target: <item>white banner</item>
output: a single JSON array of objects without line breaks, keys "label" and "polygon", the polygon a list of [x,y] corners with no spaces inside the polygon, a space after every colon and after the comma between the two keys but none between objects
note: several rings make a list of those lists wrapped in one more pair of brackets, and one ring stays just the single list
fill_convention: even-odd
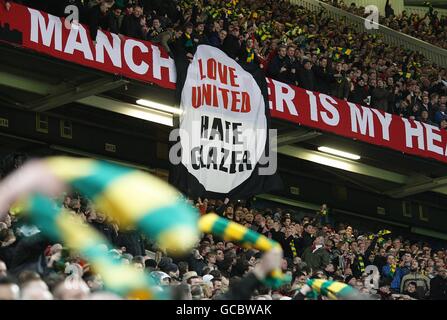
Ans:
[{"label": "white banner", "polygon": [[267,123],[265,111],[265,102],[260,89],[252,75],[244,70],[239,64],[217,48],[205,45],[200,45],[197,50],[193,60],[189,66],[186,81],[182,91],[181,104],[182,114],[180,118],[180,135],[182,150],[182,163],[187,169],[204,187],[207,192],[228,193],[240,185],[250,177],[264,152],[267,136]]}]

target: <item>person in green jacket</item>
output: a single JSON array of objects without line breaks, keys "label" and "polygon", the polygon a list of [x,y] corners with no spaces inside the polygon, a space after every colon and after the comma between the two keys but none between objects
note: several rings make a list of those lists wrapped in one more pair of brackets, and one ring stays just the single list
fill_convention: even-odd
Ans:
[{"label": "person in green jacket", "polygon": [[323,270],[330,262],[330,257],[328,251],[324,247],[324,237],[318,237],[314,239],[313,245],[305,249],[303,253],[302,258],[309,268],[310,267],[313,273],[318,270]]}]

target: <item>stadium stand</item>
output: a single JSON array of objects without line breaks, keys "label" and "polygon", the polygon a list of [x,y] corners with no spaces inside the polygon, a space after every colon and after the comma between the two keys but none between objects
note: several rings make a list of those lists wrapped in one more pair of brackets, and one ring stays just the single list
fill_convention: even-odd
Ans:
[{"label": "stadium stand", "polygon": [[[445,15],[441,14],[431,5],[429,1],[426,2],[428,9],[426,13],[422,16],[416,13],[409,13],[405,10],[400,14],[395,14],[391,2],[388,0],[385,5],[385,15],[380,16],[380,24],[384,25],[390,28],[435,45],[442,48],[447,49],[446,42],[447,37],[446,22],[447,17]],[[347,11],[363,17],[368,16],[365,13],[365,7],[358,6],[354,3],[348,4],[341,0],[340,1],[324,0],[322,1]]]}]

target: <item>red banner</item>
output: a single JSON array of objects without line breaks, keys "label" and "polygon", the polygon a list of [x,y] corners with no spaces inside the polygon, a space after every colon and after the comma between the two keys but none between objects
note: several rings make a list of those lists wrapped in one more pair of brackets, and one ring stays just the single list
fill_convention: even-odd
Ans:
[{"label": "red banner", "polygon": [[[64,20],[14,3],[8,12],[0,0],[0,41],[7,42],[57,58],[106,72],[149,83],[154,83],[164,88],[175,89],[175,63],[160,46],[145,41],[124,37],[99,30],[96,43],[92,42],[87,27],[80,25],[66,25]],[[270,97],[270,109],[273,117],[373,144],[383,146],[406,153],[447,162],[446,150],[447,132],[436,127],[344,101],[320,93],[308,91],[273,80],[268,78]]]}]

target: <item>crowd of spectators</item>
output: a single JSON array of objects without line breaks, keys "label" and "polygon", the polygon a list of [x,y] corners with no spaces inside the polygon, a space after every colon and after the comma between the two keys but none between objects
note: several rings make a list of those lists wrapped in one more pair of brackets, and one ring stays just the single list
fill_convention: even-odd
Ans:
[{"label": "crowd of spectators", "polygon": [[55,1],[31,2],[27,5],[33,5],[55,14],[63,15],[64,5],[72,3],[81,7],[81,21],[89,25],[92,39],[95,39],[98,28],[124,35],[162,44],[173,57],[172,51],[183,51],[190,61],[198,44],[207,44],[220,48],[233,58],[246,65],[258,65],[272,78],[307,89],[331,95],[341,99],[375,108],[404,117],[417,120],[443,128],[447,128],[447,116],[446,111],[447,93],[446,70],[430,62],[419,53],[386,44],[379,35],[356,31],[348,22],[335,20],[327,15],[324,10],[313,11],[291,4],[287,1],[256,0],[167,0],[163,1],[127,0]]},{"label": "crowd of spectators", "polygon": [[[261,283],[267,272],[275,266],[275,258],[254,250],[243,249],[234,243],[205,234],[195,249],[184,257],[170,257],[154,243],[134,230],[123,230],[105,214],[99,212],[85,199],[75,193],[63,196],[63,205],[75,215],[80,216],[108,239],[113,246],[109,248],[114,258],[148,272],[158,285],[179,288],[176,298],[197,300],[208,299],[237,299],[278,300],[303,299],[302,291],[310,277],[344,282],[359,290],[364,298],[389,300],[406,299],[447,299],[447,247],[433,249],[428,243],[407,241],[396,235],[385,232],[360,231],[348,224],[335,222],[326,205],[322,205],[319,212],[298,218],[287,210],[278,208],[255,209],[247,202],[223,200],[199,200],[191,202],[201,214],[214,212],[260,233],[280,243],[285,257],[277,259],[277,264],[287,275],[291,276],[292,281],[272,291]],[[53,243],[46,239],[35,226],[15,215],[7,215],[7,219],[0,223],[0,299],[120,299],[121,297],[105,290],[100,276],[90,270],[88,262],[59,243]],[[375,266],[376,271],[369,276],[369,265]]]},{"label": "crowd of spectators", "polygon": [[[386,1],[385,8],[385,15],[381,15],[379,19],[380,24],[432,44],[441,48],[447,49],[447,16],[438,14],[440,13],[433,7],[429,1],[426,1],[425,4],[428,8],[426,14],[422,16],[416,13],[409,13],[404,9],[401,14],[396,14],[389,0]],[[362,6],[358,6],[353,2],[340,0],[319,0],[326,3],[327,3],[354,14],[366,18],[371,14],[369,12],[365,13],[365,7]]]}]

